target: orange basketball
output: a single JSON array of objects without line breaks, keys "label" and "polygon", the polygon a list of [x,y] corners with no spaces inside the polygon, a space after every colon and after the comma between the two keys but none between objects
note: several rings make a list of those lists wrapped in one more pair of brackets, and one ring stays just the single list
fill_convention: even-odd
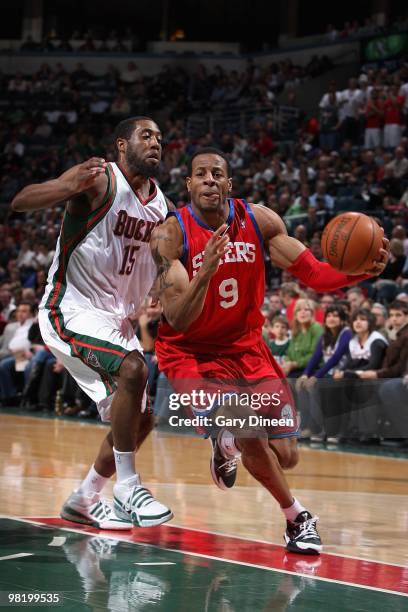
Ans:
[{"label": "orange basketball", "polygon": [[379,225],[371,218],[361,213],[353,212],[347,212],[333,218],[325,228],[322,236],[321,245],[324,258],[336,269],[345,273],[357,275],[362,273],[370,267],[382,245],[383,231]]}]

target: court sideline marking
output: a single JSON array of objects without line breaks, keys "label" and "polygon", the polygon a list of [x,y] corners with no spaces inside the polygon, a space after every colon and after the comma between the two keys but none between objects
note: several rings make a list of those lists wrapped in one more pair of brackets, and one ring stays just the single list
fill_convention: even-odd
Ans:
[{"label": "court sideline marking", "polygon": [[[207,558],[216,561],[249,567],[291,575],[297,575],[324,582],[329,582],[346,586],[385,593],[404,597],[408,597],[408,593],[366,585],[358,584],[346,581],[313,575],[306,572],[297,572],[253,563],[249,563],[202,553],[192,552],[186,549],[182,550],[170,548],[165,548],[161,546],[140,541],[135,541],[129,538],[124,537],[124,534],[110,535],[101,534],[99,530],[92,530],[92,527],[87,527],[83,529],[77,529],[69,527],[47,523],[47,519],[38,520],[18,518],[6,515],[0,515],[0,518],[2,518],[39,526],[46,526],[61,530],[79,534],[83,534],[109,540],[128,542],[140,546],[148,546],[160,550],[165,550],[184,555],[188,555],[196,557]],[[302,560],[307,560],[302,557]]]}]

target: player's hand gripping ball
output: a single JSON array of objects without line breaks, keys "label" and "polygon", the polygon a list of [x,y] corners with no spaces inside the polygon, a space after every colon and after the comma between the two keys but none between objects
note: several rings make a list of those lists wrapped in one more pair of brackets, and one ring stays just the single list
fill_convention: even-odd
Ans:
[{"label": "player's hand gripping ball", "polygon": [[383,270],[388,260],[389,242],[384,236],[384,231],[375,220],[361,213],[353,212],[347,212],[333,218],[325,228],[322,237],[321,244],[323,255],[330,265],[341,272],[353,275],[357,275],[365,273],[380,274]]}]

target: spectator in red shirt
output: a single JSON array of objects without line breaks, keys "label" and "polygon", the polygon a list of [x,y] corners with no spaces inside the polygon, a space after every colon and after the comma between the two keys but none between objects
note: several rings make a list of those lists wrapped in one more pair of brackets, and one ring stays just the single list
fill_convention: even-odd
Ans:
[{"label": "spectator in red shirt", "polygon": [[386,99],[384,103],[384,136],[383,143],[385,148],[395,148],[400,144],[402,133],[403,112],[402,111],[404,103],[404,98],[398,95],[398,87],[393,86],[388,97]]},{"label": "spectator in red shirt", "polygon": [[367,149],[376,148],[381,146],[381,130],[383,122],[384,112],[384,107],[377,90],[373,88],[371,95],[367,103],[365,111],[366,122],[364,142],[364,147]]},{"label": "spectator in red shirt", "polygon": [[271,137],[264,131],[264,130],[260,131],[258,140],[255,143],[255,147],[262,157],[269,156],[273,151],[275,147],[274,143]]}]

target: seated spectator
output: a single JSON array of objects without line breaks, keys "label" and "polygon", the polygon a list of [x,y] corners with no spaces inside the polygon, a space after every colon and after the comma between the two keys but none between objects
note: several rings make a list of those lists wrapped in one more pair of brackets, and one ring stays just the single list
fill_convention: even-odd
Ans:
[{"label": "seated spectator", "polygon": [[360,287],[353,287],[347,291],[347,301],[349,302],[351,315],[355,313],[361,306],[365,299],[363,291]]},{"label": "seated spectator", "polygon": [[294,310],[294,316],[292,326],[292,335],[285,359],[282,364],[282,368],[286,375],[291,378],[296,378],[302,374],[305,367],[312,356],[318,341],[323,331],[322,326],[315,321],[314,315],[316,306],[314,302],[310,300],[301,298],[297,300]]},{"label": "seated spectator", "polygon": [[395,150],[395,156],[393,160],[386,165],[393,170],[393,175],[398,179],[406,178],[408,174],[408,160],[405,156],[405,152],[403,146],[398,146]]},{"label": "seated spectator", "polygon": [[323,208],[327,210],[333,210],[334,205],[334,201],[333,197],[327,194],[327,184],[323,181],[318,181],[316,185],[316,191],[310,198],[311,205],[319,209],[323,207],[318,205],[318,199],[324,204]]},{"label": "seated spectator", "polygon": [[358,378],[363,370],[376,370],[380,368],[384,357],[388,342],[379,332],[375,330],[376,322],[375,316],[368,309],[357,309],[352,315],[351,319],[352,327],[354,334],[349,343],[346,358],[342,367],[336,370],[333,375],[334,379],[349,378]]},{"label": "seated spectator", "polygon": [[296,283],[292,282],[288,282],[286,283],[282,283],[279,294],[285,310],[284,314],[290,325],[293,319],[294,313],[294,309],[297,301],[300,297],[304,295],[301,291]]},{"label": "seated spectator", "polygon": [[91,114],[96,115],[100,115],[106,112],[109,107],[109,102],[100,98],[95,94],[94,94],[91,99],[90,103],[89,104],[89,110]]},{"label": "seated spectator", "polygon": [[142,76],[135,62],[131,61],[127,63],[127,67],[120,72],[120,80],[125,84],[132,84],[138,81],[142,81]]},{"label": "seated spectator", "polygon": [[41,387],[44,370],[48,363],[54,364],[56,360],[54,356],[44,344],[41,334],[38,322],[36,320],[31,326],[28,333],[28,339],[30,342],[30,350],[32,357],[28,362],[24,370],[24,376],[25,382],[22,394],[21,406],[30,411],[36,411],[42,409],[39,399],[39,392]]},{"label": "seated spectator", "polygon": [[325,311],[323,333],[316,346],[315,350],[302,375],[297,381],[296,387],[299,393],[299,403],[302,415],[302,437],[309,437],[313,432],[319,441],[324,439],[324,426],[321,412],[318,404],[324,404],[330,401],[325,387],[318,389],[312,401],[308,401],[309,398],[301,397],[301,390],[313,394],[313,388],[318,380],[327,377],[331,377],[335,367],[341,367],[348,349],[349,343],[352,337],[352,332],[348,326],[348,318],[346,313],[342,308],[335,305],[329,305]]},{"label": "seated spectator", "polygon": [[154,398],[155,392],[156,382],[159,374],[156,356],[154,352],[154,343],[157,335],[162,309],[160,303],[153,303],[151,297],[147,298],[145,306],[138,318],[138,323],[137,334],[140,340],[143,350],[148,369],[148,382],[149,394]]},{"label": "seated spectator", "polygon": [[389,260],[380,278],[375,281],[373,285],[377,301],[382,302],[389,302],[394,299],[399,291],[397,281],[402,274],[407,259],[404,253],[404,248],[403,243],[400,239],[393,238],[390,242],[390,255]]},{"label": "seated spectator", "polygon": [[319,301],[319,305],[322,310],[326,312],[328,308],[329,307],[335,304],[335,296],[330,293],[325,293],[321,295],[321,297]]},{"label": "seated spectator", "polygon": [[8,86],[8,91],[12,93],[24,93],[29,89],[29,84],[27,80],[23,76],[21,72],[17,72],[14,78],[10,79]]},{"label": "seated spectator", "polygon": [[34,259],[35,255],[33,250],[31,250],[29,242],[26,240],[21,243],[21,247],[17,259],[17,266],[23,275],[29,273],[34,270]]},{"label": "seated spectator", "polygon": [[382,303],[376,302],[378,303],[373,303],[370,310],[375,317],[376,321],[375,329],[389,341],[389,331],[387,327],[388,312],[386,307]]},{"label": "seated spectator", "polygon": [[408,403],[408,373],[406,373],[403,378],[397,378],[384,381],[380,386],[379,393],[381,404],[380,408],[381,430],[381,435],[384,439],[382,443],[388,445],[390,437],[394,445],[407,447],[408,433],[408,413],[407,409]]},{"label": "seated spectator", "polygon": [[278,363],[282,364],[288,349],[290,340],[289,329],[289,324],[286,318],[280,315],[276,315],[272,320],[270,330],[273,337],[267,340],[267,345]]},{"label": "seated spectator", "polygon": [[390,342],[386,351],[384,360],[380,368],[376,369],[363,369],[358,375],[364,379],[378,379],[402,377],[406,371],[408,364],[408,304],[398,301],[394,301],[389,308],[389,321],[396,333],[396,339]]},{"label": "seated spectator", "polygon": [[123,94],[119,93],[113,101],[110,108],[111,113],[116,116],[122,116],[129,115],[131,109],[129,101]]},{"label": "seated spectator", "polygon": [[381,367],[376,370],[365,370],[359,373],[360,378],[367,380],[380,379],[378,390],[380,401],[380,412],[379,417],[382,423],[382,436],[389,438],[408,438],[408,430],[407,391],[401,379],[406,373],[408,368],[408,303],[396,301],[390,305],[389,312],[390,323],[396,331],[396,339],[391,341],[386,351],[385,358]]},{"label": "seated spectator", "polygon": [[408,257],[408,242],[407,231],[405,227],[401,225],[398,225],[393,228],[391,235],[392,238],[396,238],[402,241],[403,243],[405,256]]},{"label": "seated spectator", "polygon": [[275,293],[273,293],[269,298],[269,316],[275,317],[273,316],[281,315],[283,310],[283,304],[281,299],[279,295]]},{"label": "seated spectator", "polygon": [[16,317],[16,327],[7,347],[10,352],[10,356],[3,358],[0,362],[0,399],[4,405],[15,403],[17,395],[16,378],[16,372],[24,372],[26,365],[33,355],[30,351],[31,343],[28,338],[28,334],[34,320],[35,309],[32,303],[22,302],[17,306]]},{"label": "seated spectator", "polygon": [[19,141],[19,140],[15,134],[7,143],[5,147],[4,148],[4,153],[14,155],[18,157],[22,157],[24,155],[25,147],[23,143]]},{"label": "seated spectator", "polygon": [[16,321],[13,321],[6,324],[3,330],[3,332],[0,338],[0,362],[6,358],[11,357],[12,353],[9,347],[10,342],[14,336],[20,324]]},{"label": "seated spectator", "polygon": [[[378,437],[376,394],[372,387],[366,385],[363,378],[363,371],[377,370],[381,367],[388,344],[387,340],[375,329],[376,322],[375,317],[369,310],[359,309],[351,316],[352,327],[354,334],[349,343],[345,361],[340,369],[335,370],[332,378],[336,381],[345,381],[333,388],[332,405],[332,413],[335,417],[330,426],[331,431],[330,438],[334,443],[344,439],[350,439],[362,442],[370,442]],[[333,427],[335,431],[333,436]]]}]

